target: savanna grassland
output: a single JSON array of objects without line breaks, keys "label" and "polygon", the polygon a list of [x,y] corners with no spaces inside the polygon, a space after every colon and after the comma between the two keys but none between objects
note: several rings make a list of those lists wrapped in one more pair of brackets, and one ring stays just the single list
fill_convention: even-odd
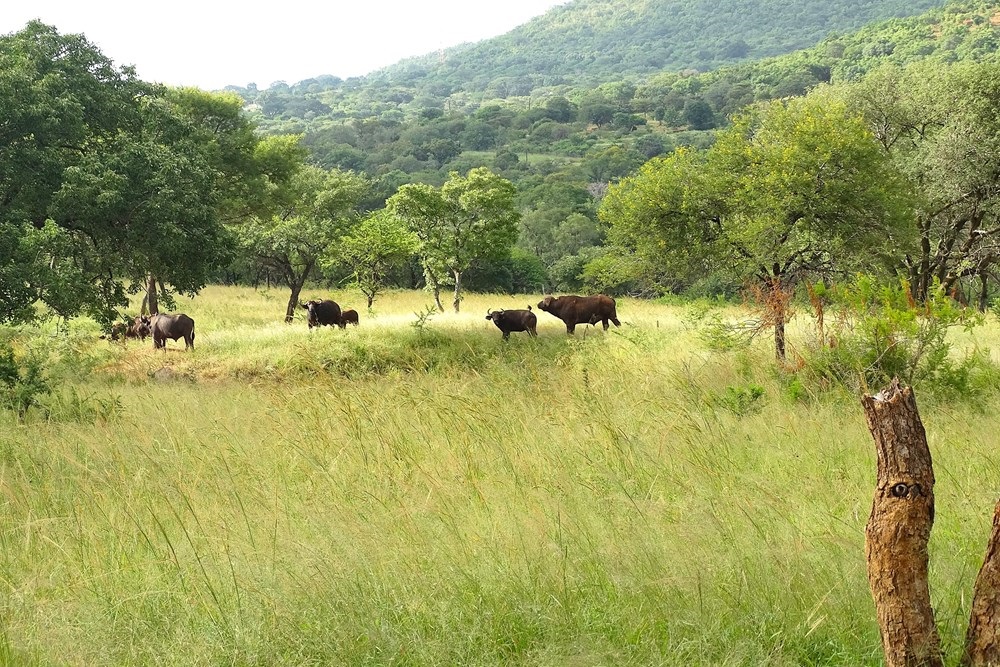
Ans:
[{"label": "savanna grassland", "polygon": [[[281,324],[285,293],[214,287],[178,305],[198,322],[194,353],[171,341],[165,354],[137,342],[124,347],[96,340],[97,326],[84,320],[31,330],[28,344],[48,354],[56,391],[23,421],[0,411],[0,584],[0,663],[32,665],[879,665],[883,657],[865,573],[862,538],[875,478],[874,448],[855,394],[800,383],[776,370],[766,341],[746,352],[711,353],[698,337],[695,307],[619,299],[621,329],[566,336],[560,322],[541,312],[538,339],[515,333],[507,345],[484,315],[487,307],[521,307],[539,297],[468,296],[461,315],[437,314],[414,327],[430,298],[419,292],[388,293],[357,328],[307,330],[304,320]],[[937,474],[937,518],[930,547],[932,594],[947,653],[956,661],[1000,483],[998,395],[974,401],[920,400]],[[993,319],[959,344],[998,350],[1000,329]],[[789,340],[803,344],[811,327],[801,315]],[[357,295],[336,293],[339,302],[359,308]]]}]

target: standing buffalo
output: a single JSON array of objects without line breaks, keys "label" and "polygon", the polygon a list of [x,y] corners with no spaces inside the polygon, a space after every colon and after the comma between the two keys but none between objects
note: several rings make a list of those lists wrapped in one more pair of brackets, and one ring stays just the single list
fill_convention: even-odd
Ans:
[{"label": "standing buffalo", "polygon": [[526,310],[518,309],[510,310],[488,311],[485,320],[492,320],[497,327],[502,331],[504,340],[508,340],[511,332],[520,332],[527,331],[529,336],[533,337],[537,336],[536,327],[537,319],[535,314],[531,310],[530,304]]},{"label": "standing buffalo", "polygon": [[585,296],[568,295],[560,297],[547,296],[537,305],[541,310],[546,311],[564,321],[568,334],[573,334],[576,324],[595,324],[599,321],[603,321],[603,327],[605,331],[609,328],[609,319],[617,327],[621,325],[616,315],[616,304],[614,299],[605,295]]},{"label": "standing buffalo", "polygon": [[153,339],[155,349],[166,349],[166,342],[168,338],[175,341],[181,338],[185,340],[185,349],[194,349],[194,340],[195,336],[194,325],[194,320],[184,313],[173,315],[166,315],[158,314],[142,319],[146,322]]},{"label": "standing buffalo", "polygon": [[318,326],[329,326],[340,325],[341,321],[341,308],[335,301],[329,300],[311,300],[303,304],[300,302],[300,307],[308,311],[307,321],[309,329]]},{"label": "standing buffalo", "polygon": [[148,319],[141,316],[136,316],[132,322],[116,322],[111,327],[108,334],[100,336],[101,339],[108,339],[113,341],[117,341],[121,340],[123,343],[130,338],[145,340],[150,334]]},{"label": "standing buffalo", "polygon": [[359,315],[355,309],[348,309],[343,311],[342,312],[340,318],[339,325],[341,329],[346,328],[347,324],[351,324],[355,326],[359,326]]}]

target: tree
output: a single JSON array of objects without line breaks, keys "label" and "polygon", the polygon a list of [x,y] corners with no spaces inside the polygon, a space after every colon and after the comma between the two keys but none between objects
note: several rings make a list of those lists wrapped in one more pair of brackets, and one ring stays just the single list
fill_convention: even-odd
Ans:
[{"label": "tree", "polygon": [[384,209],[369,214],[360,222],[342,242],[337,252],[339,262],[351,267],[355,283],[367,300],[367,306],[370,310],[377,294],[385,288],[387,272],[393,267],[405,261],[417,251],[418,243],[416,236],[408,230],[401,220]]},{"label": "tree", "polygon": [[275,212],[268,216],[253,217],[235,228],[242,250],[261,266],[277,274],[290,290],[285,316],[285,322],[292,322],[302,287],[316,269],[321,257],[328,254],[332,245],[348,233],[357,217],[356,206],[365,194],[367,183],[362,177],[350,172],[337,171],[327,172],[317,167],[308,166],[301,169],[287,184],[279,186],[271,193]]},{"label": "tree", "polygon": [[108,325],[115,317],[115,308],[125,305],[125,285],[165,282],[190,293],[204,285],[215,268],[226,259],[232,244],[221,220],[253,191],[258,173],[252,157],[257,140],[252,124],[243,116],[239,97],[165,88],[140,82],[131,68],[118,69],[80,35],[59,35],[53,28],[33,21],[23,31],[0,38],[0,115],[4,118],[0,139],[0,321],[31,319],[37,300],[64,318],[87,312]]},{"label": "tree", "polygon": [[784,296],[798,280],[811,275],[824,276],[877,261],[881,252],[904,251],[909,226],[909,191],[863,123],[829,95],[814,94],[809,97],[769,103],[735,118],[733,126],[719,133],[717,142],[706,151],[680,150],[668,157],[651,160],[635,175],[610,188],[600,208],[600,217],[611,225],[612,240],[649,262],[665,264],[674,273],[701,275],[722,269],[732,271],[737,278],[750,279],[772,307],[769,320],[774,327],[776,357],[785,359],[784,325],[787,317]]},{"label": "tree", "polygon": [[516,238],[519,215],[515,203],[515,189],[512,183],[483,167],[473,169],[464,177],[453,171],[447,182],[439,188],[423,184],[405,184],[387,203],[387,209],[403,219],[420,241],[420,255],[430,285],[438,292],[444,273],[454,281],[454,310],[459,313],[462,296],[461,276],[476,260],[507,255]]},{"label": "tree", "polygon": [[995,111],[1000,105],[1000,64],[967,64],[948,67],[936,63],[915,65],[905,69],[889,65],[872,72],[863,81],[840,89],[849,105],[862,114],[881,146],[922,195],[916,203],[916,227],[920,245],[902,257],[903,269],[909,278],[914,297],[923,301],[936,280],[950,293],[964,277],[980,280],[980,307],[985,308],[989,285],[1000,262],[1000,217],[996,213],[1000,198],[1000,119]]}]

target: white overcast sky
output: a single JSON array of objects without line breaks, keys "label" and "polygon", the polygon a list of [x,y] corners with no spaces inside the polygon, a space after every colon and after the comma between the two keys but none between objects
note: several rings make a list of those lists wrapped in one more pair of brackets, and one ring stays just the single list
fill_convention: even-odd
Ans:
[{"label": "white overcast sky", "polygon": [[173,0],[169,2],[144,2],[140,0],[7,0],[0,10],[0,35],[18,31],[35,17],[57,28],[60,33],[82,33],[119,65],[134,65],[141,79],[173,85],[192,85],[207,89],[255,83],[262,89],[279,80],[290,83],[325,74],[346,77],[364,74],[411,56],[421,55],[450,46],[500,35],[566,0],[328,0],[319,3],[296,0],[233,3],[208,0]]}]

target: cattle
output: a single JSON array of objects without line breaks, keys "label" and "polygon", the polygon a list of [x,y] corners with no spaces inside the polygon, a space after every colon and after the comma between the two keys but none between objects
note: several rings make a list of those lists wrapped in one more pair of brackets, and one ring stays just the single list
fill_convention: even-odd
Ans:
[{"label": "cattle", "polygon": [[567,334],[573,334],[576,324],[595,324],[599,321],[603,321],[603,327],[605,331],[609,328],[609,320],[617,327],[621,325],[616,315],[616,304],[614,299],[605,295],[584,296],[568,295],[560,297],[547,296],[537,304],[539,308],[561,319],[566,324]]},{"label": "cattle", "polygon": [[350,309],[342,311],[339,324],[340,328],[342,329],[346,328],[347,324],[351,324],[355,326],[359,326],[359,316],[356,310]]},{"label": "cattle", "polygon": [[329,300],[311,300],[305,303],[299,303],[300,307],[308,311],[307,320],[309,329],[318,326],[329,326],[340,325],[341,317],[341,308],[335,301]]},{"label": "cattle", "polygon": [[522,332],[527,331],[530,337],[537,336],[536,328],[537,318],[529,305],[527,310],[519,309],[488,311],[485,320],[491,320],[502,332],[502,340],[508,340],[511,332]]},{"label": "cattle", "polygon": [[132,322],[117,322],[112,325],[108,333],[99,337],[106,340],[117,341],[121,340],[123,343],[130,338],[144,340],[150,335],[150,332],[147,319],[137,315]]},{"label": "cattle", "polygon": [[185,314],[181,313],[173,315],[156,314],[144,319],[148,323],[149,329],[153,339],[154,349],[161,349],[166,350],[166,339],[176,340],[183,338],[185,342],[185,350],[194,349],[195,327],[194,320]]}]

